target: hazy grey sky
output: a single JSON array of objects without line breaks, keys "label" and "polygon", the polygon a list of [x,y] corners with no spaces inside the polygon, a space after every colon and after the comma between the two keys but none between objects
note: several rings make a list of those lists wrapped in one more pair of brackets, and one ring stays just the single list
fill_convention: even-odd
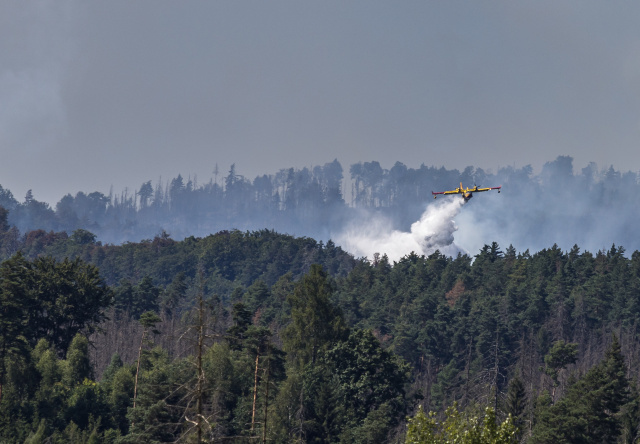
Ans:
[{"label": "hazy grey sky", "polygon": [[387,169],[397,160],[415,168],[421,164],[460,168],[472,165],[495,170],[498,166],[531,164],[535,169],[560,154],[574,156],[576,169],[591,161],[624,170],[640,171],[640,2],[564,1],[315,1],[57,1],[0,2],[0,183],[22,200],[27,189],[32,188],[36,199],[55,203],[67,192],[133,189],[145,181],[197,174],[199,182],[208,181],[217,162],[224,174],[232,163],[249,178],[283,168],[322,164],[338,158],[346,169],[352,162],[378,160]]}]

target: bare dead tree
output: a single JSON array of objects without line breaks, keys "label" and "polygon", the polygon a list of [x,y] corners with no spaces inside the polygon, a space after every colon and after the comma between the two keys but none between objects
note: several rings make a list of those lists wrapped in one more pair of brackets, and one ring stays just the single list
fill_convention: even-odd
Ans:
[{"label": "bare dead tree", "polygon": [[186,404],[183,415],[186,423],[190,425],[183,433],[179,440],[183,440],[195,433],[197,444],[203,443],[204,434],[208,435],[209,441],[213,440],[213,428],[209,416],[205,414],[206,380],[203,363],[203,357],[208,345],[211,340],[220,336],[209,332],[208,325],[212,320],[204,297],[204,279],[201,265],[198,271],[198,280],[197,303],[195,310],[195,324],[190,325],[180,339],[191,341],[194,346],[194,361],[195,379],[186,384]]}]

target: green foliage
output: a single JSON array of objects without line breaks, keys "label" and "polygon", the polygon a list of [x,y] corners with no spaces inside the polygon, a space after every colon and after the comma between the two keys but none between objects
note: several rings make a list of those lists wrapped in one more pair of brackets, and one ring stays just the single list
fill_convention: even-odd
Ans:
[{"label": "green foliage", "polygon": [[495,411],[490,407],[486,408],[482,416],[472,411],[459,412],[456,405],[447,408],[444,421],[438,421],[436,413],[432,412],[426,414],[420,406],[414,418],[409,418],[405,444],[444,444],[449,443],[472,444],[514,444],[518,442],[516,436],[517,430],[509,415],[503,422],[498,422]]},{"label": "green foliage", "polygon": [[30,297],[32,301],[27,310],[30,342],[34,345],[38,338],[47,337],[58,350],[66,350],[76,334],[86,328],[90,333],[96,324],[104,318],[103,310],[111,303],[111,291],[102,280],[96,267],[85,263],[78,259],[71,261],[66,259],[62,262],[46,257],[35,259],[31,266],[24,267],[23,279],[30,283]]},{"label": "green foliage", "polygon": [[211,398],[211,408],[216,411],[220,412],[217,418],[216,434],[224,436],[229,434],[233,431],[232,416],[238,402],[238,396],[242,393],[243,389],[241,385],[241,376],[237,371],[235,357],[229,347],[226,343],[217,343],[208,349],[204,358],[204,370],[208,387],[207,390],[210,394]]},{"label": "green foliage", "polygon": [[629,400],[629,385],[626,375],[626,369],[617,338],[615,337],[602,362],[591,369],[568,389],[567,395],[555,404],[551,404],[549,400],[541,402],[537,415],[537,423],[533,430],[532,443],[563,443],[578,442],[591,443],[616,442],[620,434],[622,425],[620,412]]},{"label": "green foliage", "polygon": [[114,307],[119,315],[126,313],[134,319],[139,319],[144,312],[156,312],[159,308],[159,301],[161,289],[153,285],[153,280],[146,275],[138,284],[134,286],[127,280],[122,280],[114,292]]},{"label": "green foliage", "polygon": [[188,380],[190,372],[188,362],[181,360],[171,361],[166,352],[158,348],[154,348],[144,355],[144,360],[141,366],[140,383],[136,407],[128,410],[127,416],[131,425],[128,434],[117,441],[124,443],[155,442],[174,441],[179,435],[179,430],[184,420],[181,416],[185,409],[180,407],[180,400],[187,394],[183,384]]},{"label": "green foliage", "polygon": [[354,329],[346,339],[339,342],[321,356],[315,364],[309,363],[303,375],[303,387],[307,411],[304,426],[307,436],[314,436],[318,439],[338,439],[342,442],[385,442],[391,429],[405,413],[404,387],[408,380],[409,366],[384,349],[370,331]]},{"label": "green foliage", "polygon": [[567,343],[564,341],[556,341],[545,357],[544,360],[549,372],[553,374],[557,374],[557,371],[567,366],[567,365],[575,363],[577,355],[577,351],[578,343]]},{"label": "green foliage", "polygon": [[128,280],[124,279],[119,282],[119,284],[114,290],[114,306],[116,313],[130,313],[133,311],[133,307],[136,305],[134,301],[134,289],[132,284]]},{"label": "green foliage", "polygon": [[[564,254],[557,246],[532,254],[488,244],[476,257],[410,254],[393,265],[383,255],[372,262],[358,261],[347,276],[339,251],[308,240],[296,240],[270,232],[252,233],[229,232],[202,239],[171,240],[166,233],[150,241],[116,247],[74,242],[76,254],[101,263],[119,284],[112,292],[83,260],[56,261],[46,257],[30,260],[19,254],[0,264],[0,351],[3,359],[0,407],[0,441],[97,442],[189,441],[200,404],[208,440],[261,440],[263,431],[270,442],[328,442],[361,443],[396,442],[402,434],[402,418],[418,401],[437,413],[416,415],[409,428],[418,440],[460,431],[473,439],[502,439],[501,425],[520,428],[515,438],[535,442],[632,442],[636,437],[639,398],[628,382],[626,368],[617,340],[598,365],[611,330],[621,333],[631,368],[635,367],[640,284],[640,253],[627,259],[619,247],[593,255],[575,248]],[[103,309],[113,298],[116,311],[107,328],[137,331],[125,312],[137,317],[144,334],[128,349],[118,349],[128,362],[114,354],[99,383],[93,380],[89,335],[103,317]],[[194,319],[180,316],[192,307],[195,293],[212,296],[208,307],[216,316],[203,317],[202,374],[197,371],[193,328],[185,333],[184,326]],[[155,329],[165,350],[144,345],[148,334]],[[136,364],[135,349],[141,340],[138,394],[134,408]],[[497,406],[498,410],[479,414],[468,407],[476,404]],[[32,235],[33,247],[49,242],[47,232]],[[193,276],[196,259],[203,263],[200,278]],[[449,410],[450,418],[441,415],[456,400],[461,410]],[[308,264],[313,258],[321,258],[328,267]],[[585,372],[582,377],[567,375],[574,368]],[[487,417],[501,418],[492,429]],[[193,390],[199,380],[202,384],[196,397]],[[57,249],[69,239],[57,239]]]},{"label": "green foliage", "polygon": [[146,311],[140,315],[139,320],[140,325],[146,330],[152,330],[157,334],[158,332],[154,330],[156,325],[163,320],[153,311]]},{"label": "green foliage", "polygon": [[74,423],[78,426],[80,430],[90,431],[94,418],[100,418],[109,419],[110,408],[106,395],[100,386],[95,382],[85,379],[81,384],[77,384],[72,388],[66,401],[64,420],[66,424]]},{"label": "green foliage", "polygon": [[241,301],[233,305],[232,314],[233,324],[227,331],[231,346],[235,349],[241,349],[243,343],[247,336],[246,333],[251,323],[251,313]]},{"label": "green foliage", "polygon": [[[134,286],[144,277],[150,278],[155,285],[165,289],[174,279],[178,279],[164,303],[173,304],[183,296],[184,282],[195,279],[199,262],[204,264],[204,275],[209,276],[217,275],[220,286],[231,289],[224,296],[228,296],[236,285],[248,287],[260,279],[269,287],[289,272],[294,279],[298,279],[308,272],[311,264],[318,263],[331,272],[332,276],[345,276],[355,266],[355,259],[332,242],[322,243],[309,238],[297,238],[267,230],[244,232],[236,230],[219,232],[202,238],[189,237],[178,243],[166,235],[157,236],[153,239],[119,245],[103,245],[89,242],[92,232],[79,231],[77,236],[43,231],[33,232],[27,235],[29,249],[22,247],[27,257],[51,256],[59,260],[78,257],[99,267],[107,283],[113,285],[127,279]],[[5,246],[3,242],[0,246],[0,254]],[[7,248],[11,246],[7,237]]]},{"label": "green foliage", "polygon": [[550,376],[553,381],[555,387],[558,385],[558,381],[559,373],[566,368],[566,366],[576,362],[578,350],[578,343],[567,343],[564,341],[556,341],[544,358],[545,366],[544,372]]},{"label": "green foliage", "polygon": [[382,348],[379,342],[370,331],[366,330],[353,329],[346,340],[338,343],[326,353],[326,363],[329,367],[340,388],[341,404],[348,409],[358,422],[365,419],[370,412],[385,406],[387,412],[387,416],[391,421],[404,413],[404,385],[408,382],[409,366],[390,352]]},{"label": "green foliage", "polygon": [[151,277],[145,276],[135,288],[133,297],[134,301],[134,304],[131,310],[131,314],[134,318],[138,318],[145,312],[158,312],[160,289],[154,286],[153,281]]},{"label": "green foliage", "polygon": [[123,363],[120,356],[116,351],[112,356],[109,364],[105,370],[102,374],[101,383],[102,383],[108,386],[111,385],[113,378],[115,374],[119,369],[123,367]]},{"label": "green foliage", "polygon": [[129,422],[126,416],[129,408],[132,406],[132,402],[134,387],[134,378],[131,368],[124,367],[120,367],[114,374],[110,385],[105,384],[106,386],[108,402],[111,410],[110,414],[111,424],[125,435],[128,431],[129,427]]},{"label": "green foliage", "polygon": [[515,375],[509,383],[507,394],[504,407],[504,412],[509,415],[513,419],[513,423],[518,430],[518,437],[521,437],[524,426],[524,419],[527,407],[527,401],[526,390],[523,381],[519,375]]},{"label": "green foliage", "polygon": [[186,276],[184,272],[179,272],[167,287],[161,298],[161,306],[165,313],[170,314],[174,313],[186,296],[186,293],[188,288],[186,280]]},{"label": "green foliage", "polygon": [[89,343],[86,337],[78,333],[73,339],[68,349],[65,363],[63,369],[63,381],[68,387],[72,387],[83,382],[86,379],[91,379],[92,373],[92,369],[88,352]]},{"label": "green foliage", "polygon": [[284,347],[290,358],[297,362],[298,367],[302,368],[309,363],[315,363],[317,358],[320,353],[327,350],[338,341],[346,337],[347,329],[340,312],[331,302],[332,289],[327,275],[319,265],[313,264],[309,272],[296,286],[294,292],[288,299],[291,309],[291,322],[283,332]]},{"label": "green foliage", "polygon": [[94,234],[84,229],[76,229],[70,237],[72,241],[80,245],[95,244],[97,236]]},{"label": "green foliage", "polygon": [[28,320],[24,315],[25,309],[29,306],[30,294],[30,283],[27,276],[25,276],[25,270],[30,270],[30,264],[19,254],[18,254],[11,259],[4,262],[0,265],[0,401],[2,397],[2,392],[6,377],[7,359],[26,355],[27,351],[27,340],[29,327]]}]

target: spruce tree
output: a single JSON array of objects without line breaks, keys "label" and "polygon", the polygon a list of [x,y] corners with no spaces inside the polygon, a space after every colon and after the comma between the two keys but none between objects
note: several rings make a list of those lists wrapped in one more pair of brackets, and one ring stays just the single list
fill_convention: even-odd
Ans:
[{"label": "spruce tree", "polygon": [[616,442],[621,432],[622,424],[620,412],[623,407],[630,399],[629,383],[626,376],[626,369],[618,340],[614,335],[613,341],[601,362],[590,370],[569,388],[565,397],[554,404],[549,403],[538,410],[537,423],[533,430],[532,443],[611,443]]},{"label": "spruce tree", "polygon": [[524,418],[526,411],[527,403],[525,386],[519,375],[515,375],[511,380],[508,387],[506,400],[504,407],[504,412],[512,416],[514,425],[518,428],[521,437],[524,425]]}]

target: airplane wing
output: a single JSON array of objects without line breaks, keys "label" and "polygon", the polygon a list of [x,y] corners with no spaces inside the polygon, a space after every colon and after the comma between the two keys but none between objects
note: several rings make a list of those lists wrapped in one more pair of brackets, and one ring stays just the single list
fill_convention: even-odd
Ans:
[{"label": "airplane wing", "polygon": [[501,188],[501,186],[497,186],[499,187],[494,187],[480,188],[474,189],[470,191],[477,192],[481,192],[493,190],[500,190]]},{"label": "airplane wing", "polygon": [[458,189],[455,190],[439,192],[433,192],[432,190],[432,195],[436,196],[437,195],[444,195],[457,194],[461,194],[459,193],[463,192]]}]

